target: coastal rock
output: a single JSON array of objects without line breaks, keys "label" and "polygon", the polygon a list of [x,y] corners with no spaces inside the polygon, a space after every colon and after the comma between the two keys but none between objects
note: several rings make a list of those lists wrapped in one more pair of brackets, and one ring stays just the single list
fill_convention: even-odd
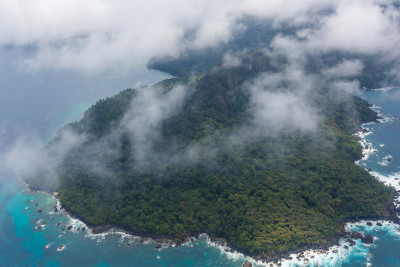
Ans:
[{"label": "coastal rock", "polygon": [[349,246],[353,246],[357,244],[356,243],[355,241],[351,239],[347,239],[346,241],[351,245]]},{"label": "coastal rock", "polygon": [[84,227],[83,226],[82,231],[85,231],[86,229],[86,227]]},{"label": "coastal rock", "polygon": [[37,211],[38,213],[42,213],[42,209],[38,209]]},{"label": "coastal rock", "polygon": [[369,244],[373,244],[373,239],[371,235],[367,235],[363,237],[360,239],[364,242],[362,243]]},{"label": "coastal rock", "polygon": [[72,226],[68,226],[67,229],[67,230],[71,230],[72,228]]},{"label": "coastal rock", "polygon": [[360,233],[356,231],[352,231],[351,233],[351,237],[356,240],[358,239],[362,239],[363,237],[364,236]]},{"label": "coastal rock", "polygon": [[252,264],[246,260],[243,264],[242,267],[252,267]]},{"label": "coastal rock", "polygon": [[378,221],[377,226],[381,226],[383,225],[379,222]]},{"label": "coastal rock", "polygon": [[372,223],[371,222],[367,222],[366,225],[368,226],[372,226]]},{"label": "coastal rock", "polygon": [[156,246],[157,249],[161,248],[162,246],[159,242]]}]

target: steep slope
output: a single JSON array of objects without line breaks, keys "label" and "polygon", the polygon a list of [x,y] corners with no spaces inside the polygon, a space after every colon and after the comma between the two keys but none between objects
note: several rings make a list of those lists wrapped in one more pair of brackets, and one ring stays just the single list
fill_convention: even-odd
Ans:
[{"label": "steep slope", "polygon": [[[90,108],[80,122],[69,125],[66,129],[86,136],[85,142],[80,146],[71,150],[59,169],[59,183],[58,188],[63,206],[69,211],[92,225],[115,224],[140,234],[154,234],[174,237],[205,232],[212,236],[225,238],[234,246],[246,253],[268,257],[307,245],[320,245],[341,233],[343,222],[349,219],[372,218],[390,218],[392,189],[384,186],[363,169],[352,162],[360,156],[361,150],[352,133],[357,130],[360,123],[377,119],[377,114],[368,108],[368,103],[357,97],[350,97],[338,102],[326,88],[317,88],[307,95],[321,118],[313,131],[304,131],[300,128],[289,130],[285,128],[271,134],[264,127],[260,132],[254,125],[254,115],[251,91],[247,90],[250,81],[265,73],[279,73],[281,68],[261,52],[253,52],[243,57],[241,66],[226,68],[219,66],[197,81],[187,81],[176,79],[161,82],[156,88],[128,89],[115,96],[100,101]],[[123,127],[129,113],[138,114],[146,108],[146,102],[137,101],[142,91],[155,90],[161,96],[167,96],[179,86],[185,87],[185,96],[177,111],[164,116],[157,125],[151,124],[152,129],[143,140],[131,137],[144,125],[136,124],[129,128]],[[161,106],[166,114],[170,106]]]}]

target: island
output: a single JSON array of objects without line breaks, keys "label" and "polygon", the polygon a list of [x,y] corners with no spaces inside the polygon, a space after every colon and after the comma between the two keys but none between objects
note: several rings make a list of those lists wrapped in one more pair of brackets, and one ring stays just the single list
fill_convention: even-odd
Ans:
[{"label": "island", "polygon": [[[179,75],[178,71],[173,72],[177,77],[163,81],[153,86],[125,90],[114,96],[99,101],[87,110],[80,121],[66,125],[44,149],[56,156],[67,135],[80,140],[78,145],[69,147],[57,169],[57,179],[48,179],[45,171],[27,179],[31,188],[52,192],[57,191],[62,205],[68,212],[82,220],[93,228],[107,230],[109,226],[117,226],[137,235],[168,238],[178,240],[206,233],[212,238],[224,238],[232,248],[256,258],[273,260],[290,252],[312,247],[319,248],[329,245],[343,235],[343,226],[346,221],[364,219],[394,219],[392,203],[394,190],[382,184],[354,162],[361,157],[362,148],[354,135],[363,123],[377,120],[378,116],[366,101],[351,94],[344,94],[340,98],[324,85],[299,92],[299,84],[281,74],[285,67],[285,60],[273,58],[263,51],[255,49],[237,55],[240,64],[226,65],[221,61],[194,75]],[[294,114],[277,119],[270,116],[268,107],[261,106],[253,90],[258,85],[263,97],[299,97],[312,107],[313,124],[308,127],[302,125],[308,121]],[[266,124],[260,126],[257,112],[266,112]],[[276,87],[267,85],[275,81],[261,78],[280,77]],[[296,101],[285,106],[289,110]],[[279,109],[274,116],[282,114]]]}]

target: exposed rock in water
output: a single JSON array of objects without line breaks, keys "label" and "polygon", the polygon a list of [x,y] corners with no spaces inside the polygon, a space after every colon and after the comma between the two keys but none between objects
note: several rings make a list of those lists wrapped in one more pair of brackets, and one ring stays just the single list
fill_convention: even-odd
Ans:
[{"label": "exposed rock in water", "polygon": [[68,226],[67,229],[67,230],[71,230],[72,228],[72,226]]},{"label": "exposed rock in water", "polygon": [[[368,235],[364,236],[360,233],[355,231],[352,231],[351,234],[351,238],[356,239],[361,239],[362,242],[366,244],[371,244],[373,243],[373,239],[371,235]],[[355,242],[349,239],[346,241],[350,242],[350,245],[353,246],[353,243],[352,245],[351,241],[355,243]]]},{"label": "exposed rock in water", "polygon": [[156,246],[156,248],[161,248],[162,246],[159,242]]},{"label": "exposed rock in water", "polygon": [[373,244],[373,239],[371,235],[367,235],[361,238],[361,240],[366,244]]},{"label": "exposed rock in water", "polygon": [[351,247],[352,246],[356,245],[356,242],[355,241],[351,239],[347,239],[347,243],[348,241]]},{"label": "exposed rock in water", "polygon": [[368,226],[372,226],[372,223],[371,222],[367,222],[366,225]]},{"label": "exposed rock in water", "polygon": [[381,226],[383,225],[379,222],[378,221],[377,226]]},{"label": "exposed rock in water", "polygon": [[363,237],[363,235],[361,233],[354,231],[351,232],[351,237],[356,240],[358,239],[362,239]]},{"label": "exposed rock in water", "polygon": [[82,231],[85,231],[86,229],[86,227],[84,227],[83,226]]},{"label": "exposed rock in water", "polygon": [[37,213],[38,211],[38,213],[42,213],[42,209],[38,209]]},{"label": "exposed rock in water", "polygon": [[243,264],[242,267],[252,267],[252,264],[246,260]]}]

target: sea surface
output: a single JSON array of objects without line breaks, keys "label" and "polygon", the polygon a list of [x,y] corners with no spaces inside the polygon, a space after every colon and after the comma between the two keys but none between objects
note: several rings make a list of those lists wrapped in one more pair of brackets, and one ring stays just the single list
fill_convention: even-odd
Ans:
[{"label": "sea surface", "polygon": [[[156,242],[150,240],[142,243],[138,237],[130,236],[116,230],[110,233],[94,235],[88,229],[82,230],[86,226],[64,213],[54,212],[54,208],[59,208],[57,200],[49,195],[26,190],[25,185],[12,177],[12,174],[2,170],[0,181],[0,266],[241,266],[247,257],[239,253],[225,251],[226,248],[211,242],[204,236],[180,247],[166,247],[155,249]],[[368,145],[365,158],[357,163],[370,170],[380,179],[398,186],[397,175],[400,179],[400,119],[400,88],[391,88],[383,90],[366,91],[360,90],[360,95],[374,105],[374,109],[384,116],[383,122],[365,125],[369,132],[363,135],[364,144]],[[346,229],[361,231],[374,237],[374,245],[366,246],[358,240],[354,247],[344,248],[347,244],[343,239],[338,246],[332,247],[330,251],[323,253],[312,251],[306,253],[307,260],[300,258],[281,262],[285,266],[400,266],[400,226],[382,220],[379,227],[376,222],[372,222],[372,226],[367,226],[365,221],[347,225]],[[74,111],[73,99],[63,110],[64,114],[59,114],[53,118],[63,117],[58,123],[71,118],[78,119],[82,112],[78,107]],[[49,138],[46,134],[55,126],[49,122],[48,126],[39,123],[37,127],[48,127],[47,131],[36,129],[44,135],[43,139]],[[62,227],[72,226],[71,230],[62,230]],[[0,120],[7,115],[0,113]],[[3,149],[7,146],[7,142],[3,142]],[[251,259],[247,259],[251,262],[256,263]]]}]

